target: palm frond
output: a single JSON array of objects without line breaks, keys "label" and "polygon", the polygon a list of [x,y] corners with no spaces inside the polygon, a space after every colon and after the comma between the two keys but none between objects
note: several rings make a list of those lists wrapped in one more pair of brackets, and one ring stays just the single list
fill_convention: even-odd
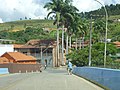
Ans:
[{"label": "palm frond", "polygon": [[55,15],[55,13],[56,12],[52,11],[48,13],[47,18],[47,20],[49,16],[54,13]]}]

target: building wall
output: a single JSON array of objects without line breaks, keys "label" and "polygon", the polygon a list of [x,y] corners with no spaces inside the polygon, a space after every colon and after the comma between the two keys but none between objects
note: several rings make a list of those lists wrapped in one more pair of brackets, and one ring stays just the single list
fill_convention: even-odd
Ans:
[{"label": "building wall", "polygon": [[0,60],[0,64],[5,64],[10,62],[6,60]]},{"label": "building wall", "polygon": [[0,45],[0,56],[4,54],[6,52],[13,52],[14,50],[14,49],[13,45],[1,44]]},{"label": "building wall", "polygon": [[[47,48],[42,49],[42,52],[44,51],[44,53],[42,53],[42,59],[41,61],[41,48],[31,48],[33,49],[29,48],[25,49],[27,48],[21,48],[17,49],[19,48],[15,49],[15,51],[17,51],[23,53],[27,55],[36,57],[37,58],[37,62],[41,62],[42,65],[45,65],[45,58],[47,60],[48,64],[46,65],[51,66],[56,66],[52,63],[55,63],[53,62],[55,59],[53,53],[54,52],[53,48],[51,48],[45,49]],[[50,60],[50,65],[49,63]]]},{"label": "building wall", "polygon": [[11,63],[7,64],[0,64],[0,68],[8,68],[9,73],[22,73],[33,72],[37,72],[35,71],[39,72],[38,71],[40,72],[41,70],[41,66],[42,68],[41,64],[25,64],[27,65],[23,64],[18,64]]}]

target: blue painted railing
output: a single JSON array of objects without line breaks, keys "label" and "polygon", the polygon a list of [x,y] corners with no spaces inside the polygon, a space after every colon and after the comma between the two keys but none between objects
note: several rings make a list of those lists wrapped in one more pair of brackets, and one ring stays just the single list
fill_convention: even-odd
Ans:
[{"label": "blue painted railing", "polygon": [[93,81],[97,82],[102,85],[106,87],[110,88],[110,90],[120,90],[120,70],[114,69],[101,68],[93,67],[75,67],[73,71],[73,73],[79,76],[81,76]]},{"label": "blue painted railing", "polygon": [[0,74],[8,74],[9,73],[8,68],[0,68]]}]

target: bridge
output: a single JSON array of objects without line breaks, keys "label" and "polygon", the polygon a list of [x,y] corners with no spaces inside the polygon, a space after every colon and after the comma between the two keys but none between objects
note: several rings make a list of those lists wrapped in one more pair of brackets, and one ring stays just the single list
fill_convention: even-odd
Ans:
[{"label": "bridge", "polygon": [[96,85],[84,79],[73,74],[74,75],[68,75],[65,67],[63,68],[48,68],[45,70],[44,70],[40,73],[41,72],[29,73],[12,74],[2,75],[0,77],[0,90],[105,90]]}]

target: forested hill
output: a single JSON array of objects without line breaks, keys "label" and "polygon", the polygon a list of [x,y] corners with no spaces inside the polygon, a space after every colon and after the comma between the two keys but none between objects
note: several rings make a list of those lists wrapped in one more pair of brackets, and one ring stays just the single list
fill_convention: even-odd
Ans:
[{"label": "forested hill", "polygon": [[[115,4],[117,5],[110,4],[112,5],[107,5],[105,6],[107,10],[109,17],[115,15],[113,16],[117,15],[120,15],[120,4]],[[88,12],[83,13],[82,11],[81,15],[83,16],[89,18],[91,14],[94,15],[105,15],[105,12],[104,7],[101,7],[100,9]]]}]

